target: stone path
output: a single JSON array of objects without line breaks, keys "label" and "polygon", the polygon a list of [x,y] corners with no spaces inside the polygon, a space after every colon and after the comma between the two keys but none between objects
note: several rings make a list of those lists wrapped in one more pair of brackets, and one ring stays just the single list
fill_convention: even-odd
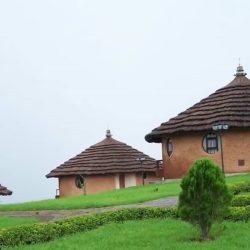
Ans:
[{"label": "stone path", "polygon": [[44,222],[57,220],[60,219],[75,216],[85,215],[90,214],[110,211],[114,211],[119,209],[126,208],[159,207],[172,207],[177,205],[177,197],[170,197],[166,198],[163,198],[156,200],[146,202],[137,204],[123,205],[109,207],[95,208],[82,209],[68,210],[53,210],[31,211],[12,211],[4,212],[0,211],[0,216],[17,217],[32,217]]}]

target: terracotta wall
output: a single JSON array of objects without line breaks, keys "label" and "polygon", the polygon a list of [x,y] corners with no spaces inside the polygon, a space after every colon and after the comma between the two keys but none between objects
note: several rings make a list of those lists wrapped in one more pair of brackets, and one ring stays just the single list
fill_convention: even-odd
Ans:
[{"label": "terracotta wall", "polygon": [[113,190],[116,188],[115,185],[115,175],[101,175],[97,176],[87,176],[83,179],[85,179],[85,185],[83,189],[80,189],[76,187],[75,182],[75,176],[71,176],[61,177],[59,179],[59,191],[60,197],[64,197],[81,195],[107,191]]},{"label": "terracotta wall", "polygon": [[[191,133],[188,135],[178,135],[171,137],[173,144],[173,154],[169,157],[167,153],[166,142],[167,144],[167,138],[163,139],[162,147],[163,161],[164,174],[165,178],[177,178],[181,177],[186,174],[189,168],[195,160],[203,158],[209,158],[213,160],[221,166],[221,152],[220,150],[214,154],[209,154],[204,151],[202,145],[202,141],[206,133]],[[227,131],[222,135],[223,149],[223,155],[225,172],[228,173],[239,172],[243,172],[250,171],[250,131]],[[245,166],[239,166],[238,160],[245,160]]]},{"label": "terracotta wall", "polygon": [[90,194],[99,192],[110,191],[116,189],[116,183],[115,178],[116,180],[116,175],[114,174],[110,175],[97,175],[87,176],[86,179],[86,194]]},{"label": "terracotta wall", "polygon": [[77,188],[75,184],[75,176],[68,176],[64,177],[60,177],[59,180],[59,193],[60,197],[74,196],[84,194],[84,190],[82,189]]}]

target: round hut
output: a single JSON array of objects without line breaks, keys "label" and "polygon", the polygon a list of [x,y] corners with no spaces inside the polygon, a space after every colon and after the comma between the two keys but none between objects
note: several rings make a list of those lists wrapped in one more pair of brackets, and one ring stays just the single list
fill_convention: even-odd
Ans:
[{"label": "round hut", "polygon": [[8,190],[4,185],[3,187],[0,183],[0,195],[4,196],[11,195],[12,195],[12,191]]},{"label": "round hut", "polygon": [[48,178],[55,177],[59,179],[59,192],[57,196],[63,197],[76,195],[96,193],[145,184],[156,180],[157,161],[156,160],[124,143],[116,140],[112,137],[110,131],[107,129],[106,138],[100,142],[88,148],[76,156],[70,159],[51,171],[46,177]]},{"label": "round hut", "polygon": [[223,171],[227,173],[250,171],[250,80],[247,78],[242,66],[238,65],[235,77],[230,83],[225,86],[185,111],[154,129],[150,133],[145,136],[147,142],[162,143],[163,166],[164,176],[167,178],[178,178],[186,174],[189,168],[195,160],[202,158],[210,158],[220,165]]}]

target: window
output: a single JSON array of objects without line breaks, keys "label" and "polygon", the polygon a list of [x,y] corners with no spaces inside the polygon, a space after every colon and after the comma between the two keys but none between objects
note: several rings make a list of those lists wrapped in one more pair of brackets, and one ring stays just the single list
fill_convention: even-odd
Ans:
[{"label": "window", "polygon": [[245,166],[245,160],[241,159],[239,159],[238,162],[238,166]]},{"label": "window", "polygon": [[167,150],[168,156],[172,156],[171,155],[173,152],[173,144],[171,139],[167,139]]},{"label": "window", "polygon": [[210,133],[206,135],[203,139],[203,147],[204,151],[205,151],[210,154],[213,154],[217,152],[219,147],[218,144],[218,137],[217,135],[213,133]]},{"label": "window", "polygon": [[77,188],[82,189],[84,186],[84,179],[82,175],[77,175],[79,176],[76,176],[75,180],[75,184]]}]

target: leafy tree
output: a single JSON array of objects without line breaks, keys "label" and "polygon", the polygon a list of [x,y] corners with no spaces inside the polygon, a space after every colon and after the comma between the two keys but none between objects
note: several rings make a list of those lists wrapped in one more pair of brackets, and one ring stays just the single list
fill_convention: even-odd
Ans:
[{"label": "leafy tree", "polygon": [[181,182],[181,188],[182,190],[179,197],[178,213],[182,219],[190,222],[195,225],[198,225],[201,231],[201,239],[205,240],[209,238],[209,233],[213,222],[217,220],[221,219],[224,214],[227,213],[231,200],[231,196],[226,185],[224,175],[221,170],[213,161],[206,159],[196,160],[191,168],[187,176],[184,177]]}]

